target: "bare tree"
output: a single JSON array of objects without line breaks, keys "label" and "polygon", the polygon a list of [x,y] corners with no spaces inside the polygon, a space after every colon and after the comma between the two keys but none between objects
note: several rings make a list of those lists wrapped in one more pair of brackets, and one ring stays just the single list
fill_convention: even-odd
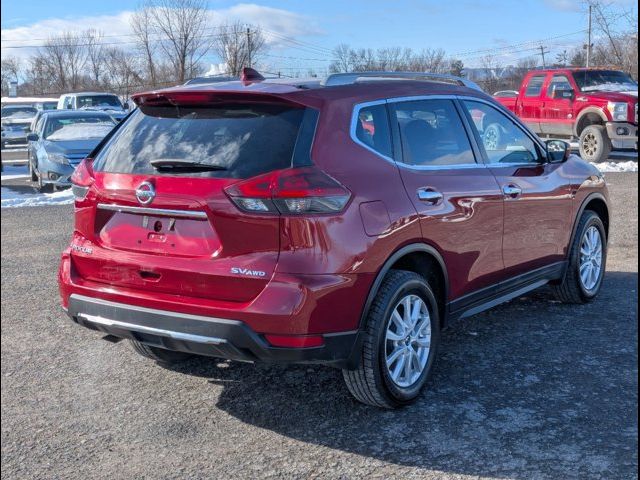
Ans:
[{"label": "bare tree", "polygon": [[133,13],[130,22],[131,27],[135,35],[137,42],[137,46],[143,55],[145,60],[146,68],[146,74],[149,82],[155,86],[157,81],[156,74],[156,58],[157,43],[152,37],[152,33],[151,12],[150,7],[143,6]]},{"label": "bare tree", "polygon": [[128,95],[131,91],[132,87],[136,88],[145,87],[143,78],[139,64],[140,63],[133,54],[116,47],[112,47],[104,51],[105,80],[111,89],[124,96]]},{"label": "bare tree", "polygon": [[610,65],[625,71],[636,77],[638,73],[638,19],[636,10],[626,10],[614,4],[598,0],[589,0],[586,4],[592,6],[595,33],[599,34],[600,40],[596,41],[593,52],[595,65]]},{"label": "bare tree", "polygon": [[556,55],[556,64],[561,67],[567,66],[569,63],[569,53],[566,49],[561,52],[557,54]]},{"label": "bare tree", "polygon": [[329,68],[331,72],[336,73],[349,72],[351,68],[349,57],[351,49],[347,44],[339,44],[333,51],[333,59],[331,64]]},{"label": "bare tree", "polygon": [[209,50],[211,45],[210,36],[206,35],[208,17],[207,4],[206,0],[148,0],[142,7],[148,11],[151,32],[160,38],[156,39],[168,62],[172,64],[175,74],[175,80],[181,83],[200,69],[199,63],[202,58]]},{"label": "bare tree", "polygon": [[2,95],[8,94],[10,82],[15,81],[17,82],[22,71],[22,64],[19,58],[11,56],[9,56],[2,59],[1,64],[1,83]]},{"label": "bare tree", "polygon": [[91,78],[92,82],[96,87],[100,86],[102,76],[104,69],[104,58],[105,54],[103,42],[103,37],[102,33],[93,29],[85,31],[81,38],[83,38],[86,51],[87,66],[91,74]]},{"label": "bare tree", "polygon": [[354,49],[342,43],[334,49],[332,62],[329,69],[332,73],[353,71],[357,72],[366,71],[407,71],[441,73],[448,73],[451,67],[451,61],[447,59],[445,51],[441,49],[425,49],[416,53],[409,48],[395,47],[382,48],[375,50],[368,48]]},{"label": "bare tree", "polygon": [[247,27],[239,22],[229,24],[221,25],[219,34],[215,38],[213,42],[213,49],[225,63],[227,67],[227,74],[236,76],[241,74],[242,67],[253,66],[267,48],[265,40],[260,29],[256,27]]}]

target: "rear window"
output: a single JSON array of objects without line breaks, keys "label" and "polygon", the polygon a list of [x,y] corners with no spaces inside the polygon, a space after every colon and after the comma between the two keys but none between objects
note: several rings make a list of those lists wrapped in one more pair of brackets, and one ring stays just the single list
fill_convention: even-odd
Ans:
[{"label": "rear window", "polygon": [[122,106],[117,96],[111,95],[96,95],[92,96],[77,96],[77,108],[79,109],[89,107],[112,107],[121,108]]},{"label": "rear window", "polygon": [[[310,149],[317,119],[317,111],[280,104],[247,104],[231,103],[204,107],[144,106],[136,110],[99,152],[94,163],[94,170],[113,173],[160,175],[182,175],[202,177],[233,178],[248,178],[279,169],[310,164]],[[150,163],[155,160],[169,160],[196,162],[221,168],[211,171],[197,171],[175,172],[159,171]]]}]

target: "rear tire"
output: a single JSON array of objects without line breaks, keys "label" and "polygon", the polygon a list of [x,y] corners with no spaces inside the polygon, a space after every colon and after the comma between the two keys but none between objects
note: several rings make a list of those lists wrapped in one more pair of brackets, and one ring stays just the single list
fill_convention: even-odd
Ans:
[{"label": "rear tire", "polygon": [[146,358],[153,360],[161,364],[168,365],[177,364],[185,361],[192,357],[193,355],[183,352],[174,351],[148,345],[142,343],[135,340],[129,340],[135,352]]},{"label": "rear tire", "polygon": [[[439,345],[440,321],[436,298],[426,280],[421,276],[413,272],[397,270],[391,270],[385,278],[368,312],[364,326],[364,339],[359,364],[355,370],[343,370],[343,377],[350,392],[357,400],[365,404],[390,409],[409,404],[418,397],[429,378]],[[398,321],[409,320],[398,312],[418,311],[412,328],[397,327]],[[409,361],[411,371],[407,372],[406,365]],[[408,304],[411,308],[403,307]],[[410,303],[404,303],[408,299]]]},{"label": "rear tire", "polygon": [[[569,255],[569,263],[563,280],[559,285],[551,285],[556,298],[564,303],[573,304],[583,304],[592,301],[598,294],[601,288],[606,270],[607,242],[606,232],[602,220],[595,212],[587,210],[581,216]],[[589,267],[587,258],[593,258],[597,264],[598,259],[596,254],[585,255],[589,250],[587,236],[599,237],[599,240],[590,242],[596,244],[600,241],[599,271],[591,278],[586,274]],[[581,274],[585,273],[586,280]],[[597,254],[597,245],[594,250]]]},{"label": "rear tire", "polygon": [[589,162],[600,163],[608,159],[612,149],[612,144],[607,134],[606,128],[601,125],[589,125],[581,132],[579,145],[581,158]]}]

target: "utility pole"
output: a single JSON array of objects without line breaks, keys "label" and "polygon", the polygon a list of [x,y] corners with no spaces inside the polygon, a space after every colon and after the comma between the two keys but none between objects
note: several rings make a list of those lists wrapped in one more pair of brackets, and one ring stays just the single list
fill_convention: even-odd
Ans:
[{"label": "utility pole", "polygon": [[592,9],[593,7],[591,3],[589,3],[588,24],[588,42],[586,48],[586,67],[589,68],[591,61],[591,55],[592,43],[591,39],[592,33]]},{"label": "utility pole", "polygon": [[246,31],[247,39],[247,49],[248,63],[248,67],[251,68],[252,66],[252,60],[251,55],[252,57],[251,42],[251,32],[250,27],[247,27]]},{"label": "utility pole", "polygon": [[545,55],[551,51],[545,49],[547,48],[541,45],[539,48],[540,48],[542,60],[542,64],[543,68],[547,68],[546,67]]}]

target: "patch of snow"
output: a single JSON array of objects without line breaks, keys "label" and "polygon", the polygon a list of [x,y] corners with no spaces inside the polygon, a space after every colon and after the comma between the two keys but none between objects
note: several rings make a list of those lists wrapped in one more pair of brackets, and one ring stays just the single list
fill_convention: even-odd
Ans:
[{"label": "patch of snow", "polygon": [[98,138],[102,138],[108,134],[114,126],[114,123],[106,122],[83,122],[81,123],[74,123],[66,125],[48,136],[46,139],[51,141],[72,140]]},{"label": "patch of snow", "polygon": [[620,162],[606,161],[608,162],[596,163],[591,163],[603,173],[617,173],[621,172],[625,173],[638,172],[638,161],[628,161]]},{"label": "patch of snow", "polygon": [[71,189],[64,190],[51,193],[24,194],[18,193],[9,188],[2,187],[0,205],[1,208],[42,206],[49,205],[58,205],[73,204],[74,198]]}]

